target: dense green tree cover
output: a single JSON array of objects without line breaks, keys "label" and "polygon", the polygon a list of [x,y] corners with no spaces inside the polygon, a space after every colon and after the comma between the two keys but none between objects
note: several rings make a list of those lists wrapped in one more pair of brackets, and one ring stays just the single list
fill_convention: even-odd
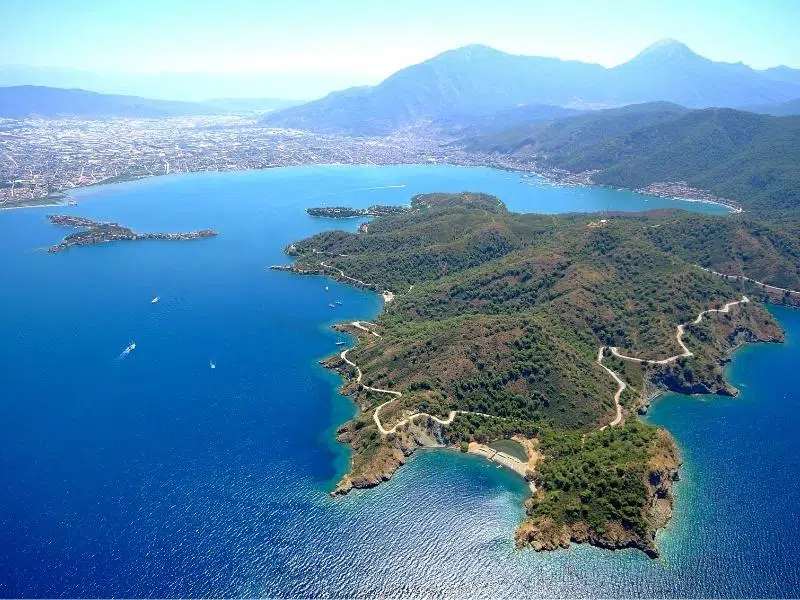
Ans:
[{"label": "dense green tree cover", "polygon": [[531,125],[465,141],[468,149],[538,157],[546,163],[575,172],[599,170],[592,178],[599,183],[636,188],[655,182],[686,182],[692,186],[738,202],[750,210],[783,210],[800,208],[800,116],[775,117],[730,109],[687,110],[674,105],[657,103],[631,106]]},{"label": "dense green tree cover", "polygon": [[648,501],[648,491],[645,484],[648,471],[647,464],[657,429],[634,419],[626,423],[624,427],[612,428],[583,437],[579,434],[545,429],[540,434],[540,448],[547,458],[537,468],[537,480],[543,492],[534,497],[530,513],[534,518],[548,517],[558,524],[585,522],[595,531],[603,533],[608,523],[616,521],[644,538],[647,533],[647,524],[640,508]]},{"label": "dense green tree cover", "polygon": [[652,102],[599,111],[591,111],[582,115],[530,123],[523,126],[506,128],[506,130],[462,140],[461,144],[471,150],[506,153],[520,151],[540,153],[547,156],[554,155],[564,155],[619,136],[627,134],[637,129],[673,119],[684,114],[690,110],[678,105],[665,102]]},{"label": "dense green tree cover", "polygon": [[[361,415],[341,428],[339,437],[355,448],[351,473],[369,482],[379,481],[386,464],[394,469],[412,444],[407,426],[382,439],[373,421],[373,410],[389,399],[385,393],[365,391],[364,386],[401,391],[404,396],[382,409],[381,418],[386,428],[403,421],[408,413],[423,412],[445,419],[452,410],[486,414],[460,414],[438,434],[448,443],[485,442],[518,434],[541,439],[540,489],[531,515],[558,524],[583,523],[599,534],[610,523],[643,537],[646,529],[647,465],[658,431],[632,420],[623,428],[597,429],[614,419],[616,383],[596,361],[600,346],[618,346],[623,353],[654,361],[683,352],[676,340],[676,326],[692,321],[699,312],[741,298],[740,284],[712,274],[701,267],[784,283],[796,280],[800,261],[800,218],[786,218],[781,223],[741,217],[695,215],[677,212],[637,215],[609,215],[606,221],[584,215],[549,216],[511,213],[494,197],[465,193],[416,196],[409,212],[375,218],[364,233],[326,232],[292,245],[298,270],[336,275],[331,266],[375,289],[396,292],[375,324],[379,337],[361,332],[358,345],[347,354],[363,371],[361,386],[351,387],[362,409]],[[621,401],[630,415],[641,402],[649,378],[678,390],[730,393],[719,368],[729,349],[745,331],[762,339],[778,339],[780,333],[771,316],[759,304],[753,303],[687,328],[685,340],[697,355],[666,366],[606,360],[630,384]]]}]

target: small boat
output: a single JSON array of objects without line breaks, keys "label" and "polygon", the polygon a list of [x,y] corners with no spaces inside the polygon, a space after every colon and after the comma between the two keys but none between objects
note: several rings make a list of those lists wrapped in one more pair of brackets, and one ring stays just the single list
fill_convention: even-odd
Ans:
[{"label": "small boat", "polygon": [[129,354],[136,348],[136,344],[135,342],[131,342],[122,352],[123,357],[124,356]]},{"label": "small boat", "polygon": [[344,341],[337,341],[336,344],[337,346],[341,346],[346,344],[346,342]]},{"label": "small boat", "polygon": [[328,285],[327,287],[326,285],[325,290],[328,291],[329,289]]},{"label": "small boat", "polygon": [[158,303],[160,299],[160,297],[159,296],[155,296],[151,301],[152,304]]},{"label": "small boat", "polygon": [[331,303],[329,303],[328,306],[332,308],[335,308],[336,306],[335,304]]},{"label": "small boat", "polygon": [[335,304],[340,306],[342,305],[342,301],[336,301]]},{"label": "small boat", "polygon": [[212,369],[216,369],[216,365],[214,361],[210,361],[209,364],[210,368]]}]

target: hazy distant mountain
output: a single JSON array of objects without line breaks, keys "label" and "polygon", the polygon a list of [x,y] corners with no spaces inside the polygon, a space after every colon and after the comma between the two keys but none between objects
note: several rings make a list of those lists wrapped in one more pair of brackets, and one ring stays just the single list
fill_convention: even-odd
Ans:
[{"label": "hazy distant mountain", "polygon": [[101,93],[127,95],[183,101],[204,101],[211,98],[293,98],[307,99],[316,98],[329,91],[353,84],[353,78],[337,73],[312,75],[301,73],[272,74],[254,73],[121,73],[52,67],[32,67],[20,65],[0,65],[0,87],[28,85],[89,90]]},{"label": "hazy distant mountain", "polygon": [[281,111],[267,118],[269,123],[280,126],[363,134],[381,134],[426,121],[470,115],[485,115],[526,104],[545,104],[561,106],[619,106],[638,102],[667,101],[691,107],[722,106],[742,106],[786,101],[800,96],[800,84],[791,80],[800,71],[784,68],[767,72],[754,70],[740,63],[734,64],[713,62],[694,53],[686,46],[673,40],[665,40],[650,47],[628,62],[610,69],[594,64],[540,57],[511,55],[483,46],[469,46],[446,52],[422,63],[405,68],[374,87],[352,88],[303,105]]},{"label": "hazy distant mountain", "polygon": [[263,112],[271,111],[281,109],[299,104],[303,101],[297,101],[273,98],[220,98],[204,101],[203,100],[202,104],[216,111],[236,113]]},{"label": "hazy distant mountain", "polygon": [[580,98],[578,94],[602,74],[604,67],[579,62],[537,57],[514,56],[483,46],[469,46],[446,52],[420,64],[400,70],[377,86],[356,88],[333,93],[322,99],[282,111],[268,118],[268,122],[277,126],[371,134],[386,133],[421,121],[467,115],[484,115],[526,104],[564,105]]},{"label": "hazy distant mountain", "polygon": [[66,89],[37,86],[16,86],[0,88],[0,117],[9,118],[22,118],[34,116],[47,117],[74,116],[88,118],[126,117],[135,118],[144,118],[186,115],[198,115],[211,114],[219,111],[202,104],[148,99],[139,97],[103,94],[77,89]]},{"label": "hazy distant mountain", "polygon": [[265,112],[293,105],[291,101],[275,99],[219,99],[196,103],[153,99],[123,95],[104,94],[78,89],[68,89],[39,86],[0,87],[0,117],[9,118],[73,116],[87,118],[108,118],[112,117],[149,118],[239,113]]},{"label": "hazy distant mountain", "polygon": [[646,49],[630,61],[608,70],[604,85],[608,95],[625,104],[647,102],[656,100],[672,102],[689,107],[740,107],[752,104],[776,102],[790,99],[800,94],[800,82],[794,83],[774,79],[741,63],[730,63],[714,62],[696,54],[683,44],[674,40],[662,40]]},{"label": "hazy distant mountain", "polygon": [[748,107],[747,110],[758,113],[779,116],[800,115],[800,98],[791,101],[775,104],[756,105]]},{"label": "hazy distant mountain", "polygon": [[793,69],[789,67],[781,65],[773,68],[766,69],[760,72],[771,79],[778,81],[800,85],[800,69]]}]

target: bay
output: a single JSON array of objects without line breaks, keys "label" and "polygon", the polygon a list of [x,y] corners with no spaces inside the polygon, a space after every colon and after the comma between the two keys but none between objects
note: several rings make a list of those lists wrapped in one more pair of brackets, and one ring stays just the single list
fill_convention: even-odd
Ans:
[{"label": "bay", "polygon": [[[686,458],[674,521],[660,537],[663,557],[655,562],[634,551],[613,553],[584,546],[547,554],[513,550],[513,532],[522,515],[526,486],[512,474],[476,458],[449,451],[420,451],[384,486],[333,501],[327,494],[346,468],[349,453],[333,439],[336,427],[354,413],[353,403],[336,392],[340,379],[316,363],[336,350],[332,322],[376,316],[380,298],[326,279],[269,271],[268,265],[289,262],[281,249],[299,238],[334,227],[355,230],[359,220],[333,222],[304,214],[306,206],[406,203],[415,192],[475,190],[498,194],[512,210],[549,213],[677,207],[722,214],[724,207],[682,203],[603,188],[558,188],[502,171],[442,166],[364,167],[331,166],[172,176],[75,191],[80,205],[57,211],[122,223],[142,232],[217,228],[219,237],[195,242],[146,242],[78,248],[54,255],[41,251],[65,235],[43,218],[53,207],[0,212],[0,509],[0,596],[372,596],[376,595],[515,596],[795,596],[800,593],[797,530],[798,491],[797,403],[800,318],[794,310],[775,310],[788,333],[787,344],[740,349],[728,372],[743,394],[737,399],[664,397],[647,418],[671,429]],[[123,359],[119,354],[133,340],[137,348]]]}]

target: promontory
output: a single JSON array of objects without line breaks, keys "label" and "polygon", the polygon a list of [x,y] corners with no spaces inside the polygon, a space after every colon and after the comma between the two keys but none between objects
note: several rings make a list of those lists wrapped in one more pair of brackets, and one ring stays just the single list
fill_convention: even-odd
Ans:
[{"label": "promontory", "polygon": [[343,391],[355,399],[360,413],[338,429],[338,439],[353,448],[350,466],[334,493],[375,486],[387,480],[419,446],[444,446],[479,454],[514,469],[529,481],[532,493],[516,535],[517,544],[545,551],[581,541],[608,548],[634,547],[657,556],[656,533],[672,516],[672,483],[678,476],[681,455],[668,431],[641,421],[638,415],[660,391],[736,395],[721,370],[732,349],[745,342],[780,342],[784,335],[763,301],[800,304],[800,243],[800,221],[773,223],[740,215],[710,216],[673,211],[633,214],[555,216],[511,213],[497,197],[476,193],[416,195],[408,211],[378,216],[358,233],[328,231],[290,245],[295,273],[324,275],[372,289],[393,291],[393,298],[374,322],[358,321],[336,325],[357,337],[357,344],[324,362],[345,376]]},{"label": "promontory", "polygon": [[177,233],[138,233],[115,222],[104,222],[71,215],[47,215],[48,220],[54,225],[82,230],[68,235],[59,243],[49,248],[47,252],[56,253],[74,246],[89,245],[108,242],[121,241],[162,240],[182,241],[213,237],[217,235],[216,231],[209,229]]}]

